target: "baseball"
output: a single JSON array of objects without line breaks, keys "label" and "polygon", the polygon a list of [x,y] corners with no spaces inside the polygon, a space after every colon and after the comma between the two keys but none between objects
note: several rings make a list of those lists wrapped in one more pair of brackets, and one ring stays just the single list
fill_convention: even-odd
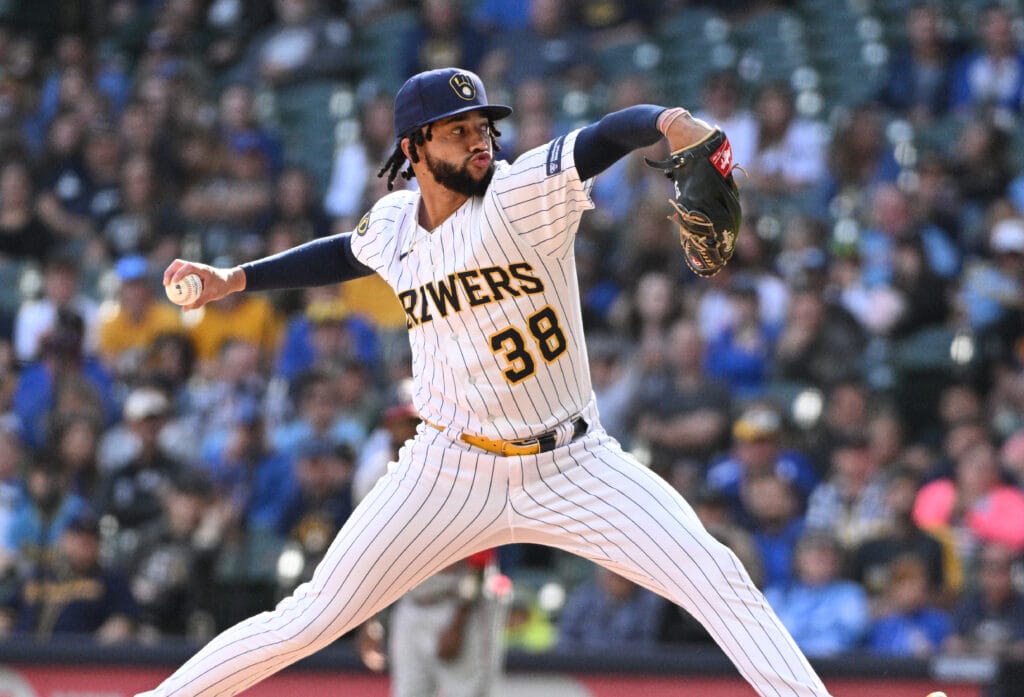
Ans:
[{"label": "baseball", "polygon": [[182,306],[192,304],[200,295],[203,288],[203,283],[200,277],[196,274],[189,274],[178,281],[170,284],[165,285],[165,292],[169,300],[174,303]]},{"label": "baseball", "polygon": [[941,691],[935,691],[930,693],[925,697],[947,697],[946,693]]}]

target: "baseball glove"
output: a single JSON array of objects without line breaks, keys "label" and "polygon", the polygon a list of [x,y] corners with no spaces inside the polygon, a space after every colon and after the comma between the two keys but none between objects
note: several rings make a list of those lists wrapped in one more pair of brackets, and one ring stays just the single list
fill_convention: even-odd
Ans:
[{"label": "baseball glove", "polygon": [[713,276],[720,271],[733,255],[741,221],[741,209],[738,191],[732,173],[734,167],[731,146],[724,132],[717,127],[699,143],[674,152],[665,160],[653,161],[645,157],[647,165],[661,170],[674,182],[675,198],[669,200],[675,212],[667,218],[678,226],[686,263],[697,275],[705,278]]}]

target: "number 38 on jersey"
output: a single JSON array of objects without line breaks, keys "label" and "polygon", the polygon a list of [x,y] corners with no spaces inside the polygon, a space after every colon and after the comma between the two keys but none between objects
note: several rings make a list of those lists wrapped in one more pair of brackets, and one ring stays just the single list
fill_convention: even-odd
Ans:
[{"label": "number 38 on jersey", "polygon": [[509,383],[516,384],[533,375],[536,369],[535,351],[548,363],[559,358],[567,350],[567,339],[559,323],[557,315],[549,304],[527,317],[527,326],[523,328],[511,326],[490,335],[490,346],[492,351],[503,356],[509,366],[501,372]]}]

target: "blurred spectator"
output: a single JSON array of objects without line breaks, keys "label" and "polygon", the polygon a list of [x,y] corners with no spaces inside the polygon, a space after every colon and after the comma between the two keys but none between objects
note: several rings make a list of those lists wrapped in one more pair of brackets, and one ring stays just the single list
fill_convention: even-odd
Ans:
[{"label": "blurred spectator", "polygon": [[591,84],[595,76],[586,33],[570,21],[566,4],[557,0],[530,0],[529,23],[525,28],[510,31],[496,39],[493,47],[482,60],[479,72],[486,82],[500,84],[514,88],[527,79],[538,78],[567,87],[585,88]]},{"label": "blurred spectator", "polygon": [[312,371],[301,376],[292,387],[296,405],[295,417],[275,429],[271,435],[271,441],[275,449],[281,452],[296,452],[302,443],[326,442],[332,445],[347,444],[351,447],[357,447],[365,437],[365,427],[361,421],[339,413],[337,408],[338,386],[334,376],[326,372]]},{"label": "blurred spectator", "polygon": [[433,695],[440,687],[440,694],[462,694],[481,697],[490,694],[501,670],[504,645],[495,628],[505,621],[500,605],[485,586],[488,579],[493,551],[489,550],[449,566],[422,582],[399,599],[391,612],[388,629],[388,653],[393,695]]},{"label": "blurred spectator", "polygon": [[126,552],[132,552],[137,544],[136,530],[161,516],[162,509],[162,497],[170,481],[181,474],[185,466],[173,457],[160,442],[161,430],[171,415],[171,406],[165,394],[154,387],[143,386],[132,391],[125,400],[124,419],[134,439],[134,448],[127,460],[116,469],[102,472],[98,511],[112,516],[118,527],[119,547]]},{"label": "blurred spectator", "polygon": [[711,489],[723,493],[731,503],[738,522],[751,526],[753,522],[745,506],[742,494],[747,482],[757,477],[773,474],[792,488],[797,497],[796,511],[803,511],[807,498],[818,484],[818,476],[812,464],[801,452],[785,447],[782,417],[777,410],[767,405],[754,403],[743,411],[732,425],[733,448],[728,455],[710,465],[707,476],[707,484]]},{"label": "blurred spectator", "polygon": [[697,327],[691,320],[681,319],[672,324],[666,340],[665,370],[662,379],[649,381],[646,387],[637,394],[632,410],[635,437],[647,444],[651,451],[651,468],[659,472],[666,472],[673,462],[679,459],[693,459],[705,461],[725,446],[727,440],[731,403],[731,397],[726,385],[707,376],[703,369],[705,349]]},{"label": "blurred spectator", "polygon": [[209,474],[216,496],[215,508],[228,532],[235,533],[247,530],[251,532],[275,531],[278,523],[283,517],[283,507],[292,497],[297,487],[291,454],[271,449],[267,436],[265,420],[257,407],[250,405],[238,412],[233,426],[205,440],[202,454],[203,466]]},{"label": "blurred spectator", "polygon": [[751,533],[760,558],[760,564],[764,573],[762,585],[768,587],[792,583],[794,566],[793,561],[797,543],[804,532],[804,520],[800,510],[800,502],[792,484],[773,472],[751,475],[743,482],[741,493],[741,503],[749,518]]},{"label": "blurred spectator", "polygon": [[889,329],[889,335],[896,339],[908,337],[920,331],[944,326],[951,314],[951,306],[949,300],[950,284],[929,267],[921,243],[917,238],[899,240],[892,251],[892,286],[899,296],[902,308],[894,323]]},{"label": "blurred spectator", "polygon": [[410,403],[401,401],[385,409],[381,417],[381,424],[367,439],[367,445],[359,452],[353,477],[353,499],[357,503],[367,495],[380,477],[385,474],[390,463],[396,461],[400,448],[415,435],[417,428],[421,421],[419,415]]},{"label": "blurred spectator", "polygon": [[862,438],[866,432],[870,418],[869,406],[871,397],[866,386],[858,379],[841,381],[824,391],[824,402],[820,417],[811,423],[807,431],[802,434],[803,448],[820,473],[824,474],[830,467],[832,448],[838,443],[846,441],[851,438]]},{"label": "blurred spectator", "polygon": [[756,192],[768,198],[786,198],[805,193],[823,181],[826,174],[826,136],[822,125],[798,116],[795,110],[793,94],[785,84],[775,83],[764,86],[757,96],[754,111],[757,121],[756,150],[749,162],[739,162],[749,173],[749,186]]},{"label": "blurred spectator", "polygon": [[766,599],[805,654],[811,658],[834,656],[858,647],[869,625],[870,619],[867,599],[862,588],[854,582],[841,579],[839,575],[842,562],[841,548],[837,540],[826,533],[818,531],[805,534],[798,543],[795,559],[795,580],[789,584],[770,587],[765,590]]},{"label": "blurred spectator", "polygon": [[424,0],[420,5],[417,24],[410,28],[402,43],[403,53],[402,57],[403,75],[410,76],[420,72],[452,66],[458,66],[474,72],[478,70],[480,61],[487,44],[467,16],[459,0]]},{"label": "blurred spectator", "polygon": [[276,134],[262,124],[256,112],[256,93],[251,86],[241,83],[234,83],[226,86],[220,92],[218,103],[218,121],[220,140],[230,143],[237,138],[251,138],[262,153],[269,165],[271,173],[276,176],[280,173],[283,162],[282,144]]},{"label": "blurred spectator", "polygon": [[[270,212],[273,201],[273,188],[269,163],[262,149],[259,137],[251,133],[236,134],[229,141],[220,141],[211,133],[196,130],[192,135],[193,141],[184,146],[200,151],[189,156],[207,158],[204,163],[197,163],[198,169],[182,193],[180,207],[186,226],[201,238],[204,254],[210,257],[239,254],[247,257],[262,254],[263,241],[259,235],[259,222]],[[217,149],[211,157],[208,149],[211,145]]]},{"label": "blurred spectator", "polygon": [[355,453],[348,445],[331,445],[324,441],[310,440],[294,450],[294,467],[296,486],[284,502],[277,525],[277,532],[295,543],[302,556],[303,564],[298,575],[288,580],[289,590],[299,583],[308,581],[315,567],[353,510],[352,477]]},{"label": "blurred spectator", "polygon": [[973,558],[980,542],[996,542],[1006,545],[1016,552],[1024,550],[1024,495],[1019,488],[1003,482],[997,452],[990,442],[981,442],[968,447],[956,461],[954,477],[938,479],[925,485],[918,494],[913,511],[914,521],[925,530],[949,528],[957,541],[959,554],[968,562]]},{"label": "blurred spectator", "polygon": [[1015,588],[1013,578],[1014,567],[1020,560],[1007,546],[991,542],[985,544],[979,552],[977,563],[977,584],[964,594],[953,610],[953,634],[945,641],[944,650],[947,654],[996,657],[1017,660],[1024,659],[1024,594]]},{"label": "blurred spectator", "polygon": [[658,7],[658,3],[647,0],[578,0],[575,7],[574,22],[583,28],[590,37],[591,46],[599,50],[605,49],[627,43],[634,43],[643,39],[651,31]]},{"label": "blurred spectator", "polygon": [[1012,136],[1006,127],[991,120],[982,118],[969,120],[958,132],[950,154],[950,172],[957,179],[960,196],[959,218],[965,246],[975,250],[983,249],[985,222],[990,208],[999,202],[1006,195],[1014,165],[1011,156],[1014,151]]},{"label": "blurred spectator", "polygon": [[43,338],[38,361],[26,366],[20,371],[12,401],[12,410],[18,421],[18,429],[25,444],[34,449],[42,449],[48,446],[51,424],[64,413],[81,409],[100,419],[106,427],[117,420],[119,408],[114,396],[113,378],[103,365],[95,358],[83,354],[84,327],[80,316],[60,309],[53,330]]},{"label": "blurred spectator", "polygon": [[963,579],[956,554],[947,554],[941,542],[917,526],[912,515],[914,503],[921,480],[920,474],[905,466],[892,471],[887,478],[885,501],[892,517],[885,529],[878,535],[862,542],[850,554],[848,576],[863,586],[878,607],[886,611],[890,610],[883,596],[886,589],[891,587],[894,562],[908,554],[923,563],[929,593],[934,600],[950,600],[959,590]]},{"label": "blurred spectator", "polygon": [[923,254],[925,268],[940,279],[950,279],[959,271],[961,260],[959,252],[942,230],[917,219],[909,195],[895,185],[882,185],[873,190],[871,196],[873,215],[872,226],[862,231],[857,248],[863,263],[863,277],[867,286],[892,285],[895,274],[895,266],[898,262],[896,248],[902,243],[917,241]]},{"label": "blurred spectator", "polygon": [[220,540],[219,530],[209,524],[213,494],[209,481],[203,476],[193,472],[183,472],[172,479],[162,495],[162,512],[159,518],[139,530],[139,542],[136,552],[128,563],[132,597],[139,608],[138,637],[144,641],[153,641],[166,636],[186,636],[193,640],[207,640],[213,633],[210,607],[214,568]]},{"label": "blurred spectator", "polygon": [[261,31],[250,41],[236,70],[238,78],[243,82],[254,87],[261,84],[271,87],[278,87],[313,80],[354,77],[357,73],[359,55],[353,49],[353,29],[343,18],[326,13],[320,0],[273,0],[277,20]]},{"label": "blurred spectator", "polygon": [[352,313],[342,300],[335,286],[323,286],[306,290],[305,312],[294,314],[287,323],[277,359],[276,372],[290,382],[311,369],[336,369],[356,360],[372,370],[378,359],[379,347],[374,328],[360,316]]},{"label": "blurred spectator", "polygon": [[294,239],[296,244],[331,234],[331,222],[316,196],[315,184],[309,172],[300,166],[289,166],[284,168],[276,178],[273,202],[265,226],[268,232],[281,227],[289,229],[289,239]]},{"label": "blurred spectator", "polygon": [[193,436],[201,448],[210,439],[217,442],[233,429],[238,419],[263,404],[267,394],[267,380],[262,370],[258,348],[250,342],[237,339],[228,339],[221,345],[215,361],[211,361],[202,367],[202,379],[193,379],[188,386],[188,401],[191,411],[198,417]]},{"label": "blurred spectator", "polygon": [[127,156],[124,160],[120,172],[120,200],[103,223],[100,232],[107,254],[114,258],[136,255],[146,256],[154,268],[162,268],[177,256],[179,250],[181,225],[175,205],[168,202],[163,189],[167,185],[159,179],[160,174],[152,157],[142,152]]},{"label": "blurred spectator", "polygon": [[19,305],[14,328],[14,345],[17,359],[22,362],[30,362],[38,359],[41,346],[46,336],[54,331],[59,313],[70,311],[82,318],[84,325],[83,351],[90,355],[95,354],[98,344],[98,330],[99,306],[80,286],[80,259],[68,254],[53,254],[46,261],[43,268],[42,296],[35,299],[27,299]]},{"label": "blurred spectator", "polygon": [[720,128],[728,135],[733,151],[733,161],[746,169],[755,159],[755,154],[758,144],[758,121],[754,114],[744,105],[743,91],[737,74],[731,70],[710,71],[704,78],[700,102],[703,107],[694,111],[694,116]]},{"label": "blurred spectator", "polygon": [[5,557],[14,561],[15,568],[25,579],[50,568],[62,534],[75,519],[87,511],[88,503],[81,497],[71,491],[67,474],[59,460],[53,455],[45,454],[31,458],[24,475],[24,495],[19,498],[13,510],[13,514],[6,538],[0,542],[3,546]]},{"label": "blurred spectator", "polygon": [[[38,199],[38,213],[43,223],[64,239],[74,241],[73,248],[80,253],[86,253],[94,241],[97,231],[120,203],[120,145],[117,132],[110,123],[90,124],[85,133],[81,159],[77,159],[75,152],[70,152],[44,176]],[[54,128],[64,128],[64,123],[54,122]]]},{"label": "blurred spectator", "polygon": [[674,289],[672,277],[662,271],[651,270],[638,277],[632,290],[628,295],[622,294],[619,301],[613,309],[610,320],[617,331],[633,342],[640,344],[650,341],[663,344],[670,328],[682,313],[682,305],[680,299]]},{"label": "blurred spectator", "polygon": [[[0,425],[0,541],[9,540],[16,511],[24,494],[23,479],[26,461],[25,449],[15,431],[7,425]],[[6,545],[0,545],[0,580],[5,576],[17,560]]]},{"label": "blurred spectator", "polygon": [[871,210],[868,199],[875,188],[895,182],[900,171],[893,146],[886,134],[884,113],[876,104],[868,102],[855,107],[844,114],[842,119],[834,130],[828,149],[828,196],[842,195],[849,198],[857,205],[863,206],[863,214]]},{"label": "blurred spectator", "polygon": [[1024,305],[1024,218],[1008,218],[993,224],[988,240],[989,255],[974,259],[967,267],[961,281],[959,298],[968,321],[975,330],[984,331],[997,328],[1004,319],[1019,314]]},{"label": "blurred spectator", "polygon": [[787,317],[774,348],[773,365],[773,378],[779,381],[804,384],[826,389],[842,381],[859,377],[862,370],[860,360],[866,343],[864,333],[845,309],[829,301],[817,290],[810,288],[797,288],[790,299]]},{"label": "blurred spectator", "polygon": [[660,616],[665,602],[661,597],[608,569],[595,567],[594,577],[571,591],[559,616],[557,650],[567,652],[621,650],[626,646],[635,649],[656,644]]},{"label": "blurred spectator", "polygon": [[51,437],[52,441],[53,456],[59,463],[61,468],[66,474],[70,490],[94,506],[99,493],[98,447],[103,428],[100,422],[95,416],[86,414],[74,414],[55,423]]},{"label": "blurred spectator", "polygon": [[37,214],[34,204],[34,187],[30,170],[27,164],[16,159],[5,163],[0,171],[0,257],[17,261],[42,263],[58,241],[53,231]]},{"label": "blurred spectator", "polygon": [[954,77],[952,92],[954,106],[962,112],[980,113],[989,110],[1001,111],[1010,114],[1019,113],[1024,102],[1024,55],[1019,48],[1014,30],[1015,17],[1011,9],[998,3],[985,4],[977,16],[976,39],[980,45],[959,62]]},{"label": "blurred spectator", "polygon": [[944,34],[942,10],[931,2],[915,2],[907,11],[904,17],[903,36],[887,66],[887,74],[879,96],[884,105],[895,112],[905,114],[915,126],[926,127],[946,114],[950,106],[950,96],[955,50]]},{"label": "blurred spectator", "polygon": [[[387,191],[385,182],[376,176],[378,169],[393,152],[394,145],[392,97],[378,94],[361,105],[358,137],[354,137],[340,144],[334,155],[332,172],[323,203],[326,213],[335,219],[333,232],[346,232],[355,228],[360,217],[369,206],[368,202],[377,199]],[[405,185],[405,179],[399,177],[394,183],[399,189]]]},{"label": "blurred spectator", "polygon": [[1018,486],[1024,486],[1024,427],[1009,436],[1003,443],[999,453],[1000,462],[1005,472],[1009,474]]},{"label": "blurred spectator", "polygon": [[475,24],[489,37],[525,28],[529,21],[529,15],[531,0],[476,0],[472,18]]},{"label": "blurred spectator", "polygon": [[5,602],[2,614],[2,633],[31,635],[37,639],[47,639],[55,635],[89,635],[100,644],[126,642],[132,639],[137,612],[125,577],[119,572],[102,568],[99,557],[100,543],[99,522],[91,513],[83,512],[71,519],[60,534],[55,546],[56,557],[52,563],[34,575],[24,578],[21,584]]},{"label": "blurred spectator", "polygon": [[768,325],[762,320],[757,289],[747,278],[737,278],[729,289],[731,320],[728,326],[717,336],[708,339],[705,361],[705,368],[709,376],[727,384],[735,397],[742,399],[755,398],[762,394],[772,368],[771,361],[780,327],[776,325]]},{"label": "blurred spectator", "polygon": [[831,530],[845,550],[850,550],[883,530],[890,516],[886,503],[885,473],[881,471],[865,436],[861,434],[834,444],[830,457],[830,467],[828,477],[812,491],[807,503],[806,524],[809,530]]},{"label": "blurred spectator", "polygon": [[99,311],[98,345],[99,353],[105,364],[116,372],[131,371],[138,365],[142,356],[158,335],[179,330],[181,326],[181,314],[177,309],[161,299],[157,299],[153,291],[149,265],[145,258],[139,255],[129,255],[118,260],[114,267],[119,284],[117,299],[103,304]]},{"label": "blurred spectator", "polygon": [[268,363],[276,352],[282,328],[282,317],[265,296],[254,294],[235,294],[205,306],[195,313],[188,328],[196,349],[198,359],[202,362],[209,362],[216,358],[228,341],[239,341],[249,343],[257,349],[260,363]]},{"label": "blurred spectator", "polygon": [[929,590],[928,573],[924,562],[911,554],[893,561],[888,585],[886,589],[886,612],[872,623],[866,641],[867,647],[874,653],[891,656],[926,658],[938,653],[952,629],[950,615],[933,604]]}]

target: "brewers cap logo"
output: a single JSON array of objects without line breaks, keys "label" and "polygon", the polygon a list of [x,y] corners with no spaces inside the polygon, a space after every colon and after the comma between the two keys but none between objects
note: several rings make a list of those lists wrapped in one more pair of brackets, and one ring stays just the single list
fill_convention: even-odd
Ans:
[{"label": "brewers cap logo", "polygon": [[476,97],[476,89],[471,78],[464,73],[457,73],[450,78],[449,82],[453,90],[458,97],[467,101],[473,101]]},{"label": "brewers cap logo", "polygon": [[368,229],[369,219],[369,213],[366,213],[361,219],[358,224],[356,230],[356,235],[365,235]]}]

